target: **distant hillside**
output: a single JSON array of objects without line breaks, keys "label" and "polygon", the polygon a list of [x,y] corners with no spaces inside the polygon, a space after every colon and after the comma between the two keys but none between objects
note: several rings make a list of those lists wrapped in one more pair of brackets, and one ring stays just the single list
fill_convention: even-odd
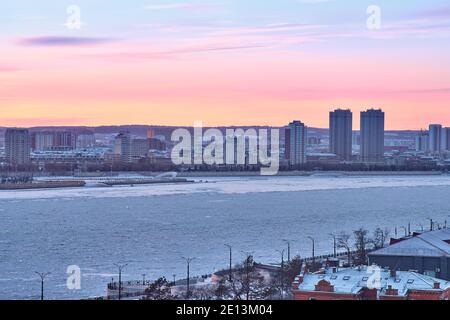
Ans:
[{"label": "distant hillside", "polygon": [[[174,129],[184,128],[192,130],[192,127],[159,126],[153,125],[121,125],[119,126],[98,126],[94,127],[82,126],[47,126],[33,127],[29,128],[31,132],[37,131],[54,130],[68,130],[80,133],[88,131],[98,134],[114,134],[123,131],[127,131],[134,135],[141,136],[146,136],[148,130],[153,129],[157,135],[162,135],[169,138]],[[412,138],[420,131],[416,130],[393,130],[391,131],[386,131],[386,137],[399,138]],[[312,127],[308,128],[308,135],[318,135],[316,136],[328,135],[329,130],[325,128],[317,128]],[[265,126],[249,126],[245,127],[238,127],[243,129],[253,128],[257,129],[262,128],[269,128]],[[0,137],[4,137],[5,127],[0,127]],[[219,129],[223,130],[227,128],[236,128],[236,126],[231,126],[229,127],[219,127]]]}]

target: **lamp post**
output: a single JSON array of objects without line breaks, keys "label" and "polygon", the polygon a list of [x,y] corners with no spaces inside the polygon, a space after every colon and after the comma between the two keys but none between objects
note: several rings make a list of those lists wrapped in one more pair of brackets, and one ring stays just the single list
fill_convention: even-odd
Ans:
[{"label": "lamp post", "polygon": [[193,260],[195,260],[195,258],[193,257],[181,257],[186,261],[187,265],[187,285],[186,298],[189,299],[190,295],[190,265]]},{"label": "lamp post", "polygon": [[281,269],[283,272],[284,264],[284,255],[285,251],[284,249],[282,250],[276,250],[281,256]]},{"label": "lamp post", "polygon": [[118,268],[119,272],[119,289],[118,300],[121,300],[122,284],[121,277],[122,279],[122,273],[123,269],[129,264],[113,264]]},{"label": "lamp post", "polygon": [[290,262],[291,260],[290,249],[291,251],[291,241],[287,239],[285,239],[281,240],[287,244],[287,261]]},{"label": "lamp post", "polygon": [[407,236],[407,228],[403,226],[401,226],[400,229],[404,230],[405,236],[406,238]]},{"label": "lamp post", "polygon": [[433,219],[432,218],[428,218],[426,219],[430,220],[430,231],[433,231],[434,227]]},{"label": "lamp post", "polygon": [[278,254],[279,252],[281,256],[281,286],[280,295],[282,300],[283,300],[284,282],[284,255],[285,251],[284,249],[282,250],[277,250]]},{"label": "lamp post", "polygon": [[310,239],[312,242],[312,260],[313,268],[314,270],[315,262],[315,239],[313,237],[309,236],[308,239]]},{"label": "lamp post", "polygon": [[333,237],[333,255],[335,259],[337,256],[337,246],[336,235],[332,234],[328,234],[332,237]]},{"label": "lamp post", "polygon": [[143,278],[143,284],[145,287],[145,280],[146,274],[144,273],[142,274]]},{"label": "lamp post", "polygon": [[47,272],[44,273],[40,272],[36,272],[34,273],[38,274],[41,280],[41,296],[40,300],[43,301],[44,299],[44,284],[45,278],[51,273]]},{"label": "lamp post", "polygon": [[232,246],[228,244],[225,244],[225,245],[229,250],[229,280],[231,284],[232,281]]}]

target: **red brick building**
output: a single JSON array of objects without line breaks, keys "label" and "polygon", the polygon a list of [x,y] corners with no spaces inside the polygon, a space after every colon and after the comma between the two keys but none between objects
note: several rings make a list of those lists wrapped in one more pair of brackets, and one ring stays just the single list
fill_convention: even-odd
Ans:
[{"label": "red brick building", "polygon": [[395,272],[387,269],[382,269],[377,266],[368,267],[362,265],[361,267],[340,269],[336,268],[331,268],[319,273],[308,273],[304,271],[297,277],[293,283],[293,292],[294,300],[450,300],[450,282],[443,280],[408,271],[399,271]]}]

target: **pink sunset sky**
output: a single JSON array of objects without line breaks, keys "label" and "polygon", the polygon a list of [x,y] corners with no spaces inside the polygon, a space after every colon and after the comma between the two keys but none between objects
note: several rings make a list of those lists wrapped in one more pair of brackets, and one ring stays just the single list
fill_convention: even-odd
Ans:
[{"label": "pink sunset sky", "polygon": [[337,108],[350,108],[354,111],[355,129],[359,126],[358,112],[367,108],[382,108],[386,113],[386,129],[420,129],[432,122],[450,126],[450,7],[445,7],[445,1],[397,1],[381,1],[382,22],[380,30],[369,30],[366,25],[368,1],[307,1],[291,0],[259,2],[249,0],[244,4],[231,1],[194,1],[176,2],[135,1],[133,5],[121,3],[104,10],[97,5],[106,1],[79,1],[82,23],[81,30],[69,30],[64,24],[67,15],[65,3],[57,6],[45,0],[42,8],[36,5],[26,6],[17,1],[0,18],[2,26],[0,34],[0,126],[143,124],[164,125],[191,125],[196,121],[203,121],[205,125],[284,125],[296,118],[313,127],[328,127],[328,111]]}]

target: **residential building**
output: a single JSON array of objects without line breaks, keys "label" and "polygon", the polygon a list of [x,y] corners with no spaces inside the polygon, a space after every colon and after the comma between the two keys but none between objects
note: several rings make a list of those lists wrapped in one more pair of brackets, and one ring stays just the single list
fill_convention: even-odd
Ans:
[{"label": "residential building", "polygon": [[361,266],[353,268],[341,268],[333,267],[318,273],[309,273],[303,269],[301,274],[296,277],[292,285],[294,300],[448,300],[450,297],[450,283],[445,280],[439,279],[424,275],[411,271],[395,271],[387,269],[383,269],[375,265],[369,266]]},{"label": "residential building", "polygon": [[443,150],[441,150],[442,138],[442,125],[438,124],[433,124],[429,126],[429,151],[432,153],[439,153]]},{"label": "residential building", "polygon": [[306,145],[307,137],[306,139],[307,131],[307,127],[300,121],[294,121],[289,124],[285,134],[286,138],[286,148],[289,158],[289,165],[297,165],[306,163]]},{"label": "residential building", "polygon": [[450,151],[450,127],[447,127],[442,129],[442,146],[441,146],[443,151]]},{"label": "residential building", "polygon": [[66,151],[75,149],[76,143],[75,133],[68,131],[42,131],[40,132],[33,132],[31,136],[31,146],[33,151]]},{"label": "residential building", "polygon": [[80,133],[82,134],[78,134],[76,140],[76,148],[79,149],[85,149],[92,148],[94,147],[96,142],[94,133]]},{"label": "residential building", "polygon": [[149,139],[140,138],[136,138],[131,140],[131,158],[136,160],[147,156],[149,152]]},{"label": "residential building", "polygon": [[127,132],[120,132],[115,138],[114,149],[114,153],[120,155],[121,162],[124,163],[131,163],[132,161],[131,137],[129,133]]},{"label": "residential building", "polygon": [[361,119],[360,123],[361,129],[360,128],[361,136],[361,149],[360,151],[361,161],[367,163],[380,163],[384,161],[384,136],[385,120],[385,116],[384,111],[380,110],[371,109],[361,113]]},{"label": "residential building", "polygon": [[28,130],[26,129],[12,128],[14,129],[7,129],[5,135],[5,157],[7,162],[12,165],[25,165],[30,163],[30,135]]},{"label": "residential building", "polygon": [[430,141],[428,132],[421,130],[416,137],[415,149],[417,152],[421,152],[425,153],[429,151],[429,141]]},{"label": "residential building", "polygon": [[335,154],[340,158],[338,159],[348,161],[352,160],[352,112],[349,110],[344,110],[338,109],[330,113],[329,123],[330,137],[330,152]]}]

